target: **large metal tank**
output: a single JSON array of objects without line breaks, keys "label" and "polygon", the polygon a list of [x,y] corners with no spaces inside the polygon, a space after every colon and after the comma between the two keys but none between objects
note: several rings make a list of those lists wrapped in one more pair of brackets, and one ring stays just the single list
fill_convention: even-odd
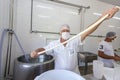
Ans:
[{"label": "large metal tank", "polygon": [[54,57],[53,56],[44,54],[45,55],[41,55],[37,58],[31,58],[29,54],[27,55],[23,55],[19,57],[16,59],[15,58],[14,67],[13,76],[13,80],[34,80],[35,77],[46,71],[54,69]]}]

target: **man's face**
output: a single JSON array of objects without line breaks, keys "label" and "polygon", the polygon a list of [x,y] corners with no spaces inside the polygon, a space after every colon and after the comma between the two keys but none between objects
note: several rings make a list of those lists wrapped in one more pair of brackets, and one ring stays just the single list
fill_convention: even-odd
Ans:
[{"label": "man's face", "polygon": [[70,30],[68,29],[62,29],[60,33],[62,39],[67,40],[70,38]]},{"label": "man's face", "polygon": [[112,41],[117,37],[115,36],[112,37],[108,39],[112,40],[110,41]]}]

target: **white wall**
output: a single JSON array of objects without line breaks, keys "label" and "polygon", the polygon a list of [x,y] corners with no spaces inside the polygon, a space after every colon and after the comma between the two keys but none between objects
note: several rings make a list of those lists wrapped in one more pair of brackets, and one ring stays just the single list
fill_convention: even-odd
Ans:
[{"label": "white wall", "polygon": [[[54,34],[40,33],[30,33],[30,29],[31,23],[30,25],[31,13],[31,0],[15,0],[14,17],[14,24],[13,29],[17,35],[26,53],[28,53],[28,54],[33,50],[37,48],[45,46],[46,44],[47,39],[56,39],[60,36],[58,34]],[[101,13],[105,10],[114,6],[106,4],[105,3],[99,2],[95,0],[66,0],[66,2],[69,2],[74,4],[86,6],[90,6],[90,9],[88,10],[86,10],[84,22],[84,27],[82,28],[86,28],[98,18],[98,16],[93,15],[93,12]],[[108,21],[105,21],[100,27],[100,28],[95,31],[92,35],[102,35],[104,36],[107,31],[112,31],[110,30],[117,32],[118,35],[120,36],[119,28],[115,28],[118,27],[119,27],[120,24],[119,21],[115,20],[116,19],[112,19]],[[9,19],[8,20],[9,15],[9,11],[8,8],[7,8],[2,6],[9,6],[7,5],[9,1],[9,0],[0,0],[1,1],[6,5],[3,5],[0,1],[0,14],[1,12],[0,21],[0,28],[6,28],[9,24],[8,25]],[[88,39],[87,37],[83,46],[83,50],[86,51],[88,51],[96,53],[97,49],[98,42],[104,38],[90,37],[88,37]],[[23,54],[20,49],[18,45],[14,36],[13,34],[12,52],[12,58],[10,68],[11,68],[10,73],[12,76],[13,68],[13,62],[15,58]],[[116,41],[114,42],[114,46],[115,48],[119,48],[120,46],[120,40],[119,42],[120,37],[118,37]],[[113,25],[117,27],[114,28],[109,28],[108,25]],[[120,16],[120,13],[114,16]],[[6,16],[3,18],[4,14]],[[73,27],[73,31],[75,31],[74,29]],[[3,48],[6,49],[6,47]],[[63,1],[65,0],[60,0]],[[3,1],[7,1],[5,2]],[[65,24],[64,22],[63,24]],[[6,11],[3,11],[4,10]],[[1,27],[2,26],[4,27]],[[79,26],[78,27],[79,29]]]}]

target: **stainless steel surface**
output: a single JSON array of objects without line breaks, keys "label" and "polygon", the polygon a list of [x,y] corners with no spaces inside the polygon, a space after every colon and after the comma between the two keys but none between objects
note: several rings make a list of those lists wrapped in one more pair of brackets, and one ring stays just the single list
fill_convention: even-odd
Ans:
[{"label": "stainless steel surface", "polygon": [[79,60],[85,63],[85,67],[84,74],[86,75],[87,74],[88,64],[89,62],[93,62],[92,61],[97,59],[97,55],[93,53],[89,52],[78,52],[78,56]]},{"label": "stainless steel surface", "polygon": [[91,62],[95,59],[97,59],[97,55],[95,53],[89,52],[79,52],[79,55],[80,59],[84,60],[86,62]]},{"label": "stainless steel surface", "polygon": [[34,80],[34,78],[38,75],[39,75],[44,72],[49,70],[54,69],[54,57],[50,55],[40,55],[40,57],[38,58],[30,58],[30,56],[29,55],[25,55],[27,56],[27,60],[24,54],[23,56],[21,56],[16,59],[15,60],[14,65],[13,80]]}]

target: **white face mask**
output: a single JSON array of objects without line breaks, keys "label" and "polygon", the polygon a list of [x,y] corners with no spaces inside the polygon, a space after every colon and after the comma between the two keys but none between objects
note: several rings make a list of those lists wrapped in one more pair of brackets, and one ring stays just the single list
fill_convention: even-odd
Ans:
[{"label": "white face mask", "polygon": [[62,32],[62,37],[64,40],[68,40],[70,37],[70,33],[68,32]]}]

